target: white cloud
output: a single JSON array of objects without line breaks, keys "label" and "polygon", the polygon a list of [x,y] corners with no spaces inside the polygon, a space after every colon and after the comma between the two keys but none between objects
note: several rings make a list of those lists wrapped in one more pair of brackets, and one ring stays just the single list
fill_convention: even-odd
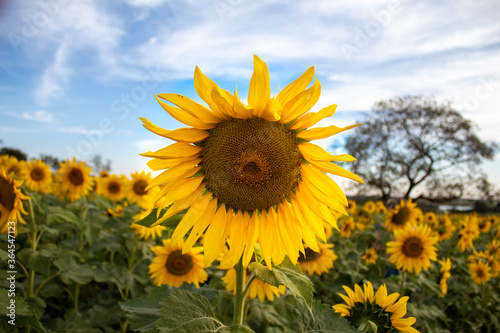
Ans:
[{"label": "white cloud", "polygon": [[132,6],[141,7],[157,7],[169,2],[171,0],[126,0],[127,3]]},{"label": "white cloud", "polygon": [[93,133],[93,131],[91,130],[89,130],[79,126],[75,126],[73,127],[63,127],[58,129],[59,132],[63,133],[74,134],[78,134],[89,135]]},{"label": "white cloud", "polygon": [[47,111],[43,110],[35,110],[37,111],[29,112],[23,112],[20,116],[24,119],[29,120],[46,123],[51,123],[55,121],[54,116],[53,114]]},{"label": "white cloud", "polygon": [[171,141],[173,140],[165,139],[149,139],[145,140],[142,140],[134,142],[132,146],[137,147],[140,152],[153,151],[155,151],[165,147],[175,142]]}]

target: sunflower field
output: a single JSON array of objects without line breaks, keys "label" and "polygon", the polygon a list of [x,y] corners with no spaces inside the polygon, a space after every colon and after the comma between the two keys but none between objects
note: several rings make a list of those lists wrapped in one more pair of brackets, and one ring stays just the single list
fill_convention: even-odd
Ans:
[{"label": "sunflower field", "polygon": [[327,173],[363,182],[358,176],[333,163],[354,161],[352,155],[332,155],[310,141],[331,136],[354,127],[311,127],[335,113],[335,105],[309,112],[319,98],[320,86],[311,68],[271,99],[267,65],[256,56],[246,106],[237,95],[221,89],[196,67],[194,80],[195,88],[208,107],[178,94],[161,94],[156,97],[165,112],[190,127],[167,131],[142,118],[145,129],[176,142],[157,151],[141,154],[152,159],[147,164],[154,171],[161,171],[155,178],[143,170],[127,176],[93,171],[82,161],[67,159],[54,171],[40,160],[20,161],[13,157],[0,155],[0,255],[2,259],[0,287],[0,330],[7,332],[354,332],[500,332],[500,217],[496,215],[458,214],[425,211],[411,200],[391,203],[349,200]]}]

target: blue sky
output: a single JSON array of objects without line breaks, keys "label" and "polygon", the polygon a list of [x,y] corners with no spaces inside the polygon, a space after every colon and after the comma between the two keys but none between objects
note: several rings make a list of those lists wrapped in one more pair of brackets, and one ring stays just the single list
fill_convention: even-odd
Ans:
[{"label": "blue sky", "polygon": [[[376,101],[408,94],[433,94],[440,100],[453,100],[455,108],[478,125],[480,138],[489,141],[497,140],[500,118],[500,2],[494,0],[424,1],[379,1],[357,0],[346,2],[326,0],[294,1],[213,0],[208,1],[140,0],[114,1],[70,0],[0,1],[0,138],[5,146],[16,147],[37,158],[42,152],[62,158],[74,155],[83,160],[98,154],[112,161],[112,172],[125,174],[146,168],[147,159],[137,155],[144,151],[158,149],[170,143],[144,129],[138,117],[144,117],[169,130],[181,125],[168,116],[156,102],[153,95],[168,92],[179,93],[199,101],[192,84],[195,65],[226,90],[237,91],[245,99],[253,67],[252,56],[257,53],[270,69],[272,93],[277,92],[311,66],[316,66],[316,75],[322,85],[322,96],[314,109],[337,103],[337,114],[325,122],[342,126],[354,123],[361,111],[369,110]],[[500,155],[495,161],[485,163],[484,168],[494,183],[500,187]],[[324,140],[320,144],[327,148],[333,140]]]}]

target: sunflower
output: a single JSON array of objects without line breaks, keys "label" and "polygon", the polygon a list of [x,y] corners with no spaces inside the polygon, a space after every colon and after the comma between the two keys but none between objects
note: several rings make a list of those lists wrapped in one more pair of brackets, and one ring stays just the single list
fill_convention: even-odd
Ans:
[{"label": "sunflower", "polygon": [[475,262],[473,262],[469,264],[469,272],[472,280],[475,284],[482,285],[486,284],[491,278],[491,269],[487,262],[483,260],[478,260]]},{"label": "sunflower", "polygon": [[346,209],[349,214],[353,214],[356,210],[357,205],[355,200],[348,199],[348,204]]},{"label": "sunflower", "polygon": [[428,224],[430,227],[434,229],[436,226],[438,222],[438,220],[437,215],[433,212],[428,212],[424,214],[424,222]]},{"label": "sunflower", "polygon": [[379,200],[375,203],[376,207],[375,209],[376,213],[380,214],[384,214],[387,213],[387,209],[383,202]]},{"label": "sunflower", "polygon": [[412,202],[411,198],[405,203],[402,199],[399,205],[397,205],[392,209],[388,212],[386,221],[384,225],[389,231],[392,231],[404,228],[406,224],[412,224],[416,222],[415,218],[416,216],[416,204]]},{"label": "sunflower", "polygon": [[456,227],[452,224],[451,219],[449,214],[444,214],[438,218],[438,222],[435,228],[434,229],[439,235],[439,241],[447,240],[448,239],[452,237],[454,230],[455,232]]},{"label": "sunflower", "polygon": [[356,228],[356,223],[354,223],[354,219],[351,217],[347,217],[349,218],[343,218],[341,223],[340,224],[340,236],[346,238],[352,237],[351,236],[352,231]]},{"label": "sunflower", "polygon": [[374,213],[376,209],[376,205],[373,201],[369,200],[370,201],[365,202],[362,208],[362,210],[369,214],[373,214]]},{"label": "sunflower", "polygon": [[[146,240],[150,239],[155,239],[162,236],[162,232],[166,230],[167,228],[161,225],[159,225],[149,228],[150,227],[145,227],[136,223],[131,223],[130,227],[135,235],[142,239]],[[150,210],[145,210],[138,214],[134,216],[134,222],[138,222],[147,216],[151,213],[152,209],[148,209]]]},{"label": "sunflower", "polygon": [[109,171],[107,170],[103,170],[99,172],[99,177],[102,178],[106,178],[110,176]]},{"label": "sunflower", "polygon": [[329,269],[333,268],[334,264],[333,265],[334,261],[338,259],[338,257],[332,248],[333,248],[334,244],[323,243],[319,244],[320,251],[318,252],[312,250],[306,247],[304,252],[305,254],[300,253],[298,260],[298,262],[303,272],[311,276],[315,274],[321,275],[328,272]]},{"label": "sunflower", "polygon": [[203,256],[201,247],[192,247],[188,252],[183,253],[182,249],[184,245],[182,241],[176,244],[172,244],[170,239],[165,239],[162,246],[151,247],[151,249],[155,256],[152,262],[149,266],[149,273],[152,279],[154,279],[154,284],[158,286],[165,284],[172,286],[179,287],[183,282],[194,283],[198,288],[200,283],[204,283],[209,276],[203,267]]},{"label": "sunflower", "polygon": [[23,169],[25,165],[25,161],[19,161],[16,157],[12,156],[10,156],[4,163],[4,169],[7,175],[12,174],[13,174],[15,178],[19,178],[21,177],[23,173]]},{"label": "sunflower", "polygon": [[[286,288],[283,284],[277,287],[264,282],[258,278],[255,278],[250,286],[246,299],[253,299],[258,297],[261,303],[267,298],[270,302],[274,301],[274,298],[285,294]],[[236,293],[236,270],[231,267],[226,273],[222,279],[226,286],[226,290],[230,292]],[[250,276],[247,271],[245,279],[245,284]]]},{"label": "sunflower", "polygon": [[157,191],[154,190],[157,188],[146,190],[146,189],[151,181],[152,180],[150,172],[146,174],[143,170],[140,174],[137,172],[131,174],[131,179],[128,183],[129,187],[127,191],[127,198],[130,203],[136,203],[140,208],[144,209],[148,209],[151,205]]},{"label": "sunflower", "polygon": [[366,265],[370,265],[375,264],[378,258],[377,252],[376,252],[375,248],[372,247],[366,250],[361,258],[365,261]]},{"label": "sunflower", "polygon": [[482,217],[478,218],[478,225],[479,231],[482,233],[488,233],[492,225],[491,220],[488,218],[490,217]]},{"label": "sunflower", "polygon": [[395,240],[387,243],[387,252],[390,256],[389,261],[394,264],[400,269],[418,274],[424,269],[427,270],[431,265],[431,261],[437,261],[437,249],[435,245],[438,241],[437,236],[434,236],[430,228],[426,225],[421,225],[413,226],[408,223],[404,229],[397,230],[394,232]]},{"label": "sunflower", "polygon": [[123,217],[124,213],[123,206],[121,205],[117,205],[113,208],[111,207],[107,208],[107,214],[105,214],[109,217]]},{"label": "sunflower", "polygon": [[[187,251],[204,232],[206,236],[205,249],[205,265],[210,264],[218,255],[226,243],[232,244],[226,254],[225,261],[236,264],[241,257],[246,267],[254,251],[254,245],[259,242],[266,265],[280,264],[286,254],[295,264],[304,244],[315,251],[319,251],[318,238],[325,242],[324,220],[336,227],[336,221],[330,209],[346,214],[347,199],[341,189],[325,172],[363,182],[358,176],[337,166],[333,161],[355,161],[350,155],[332,155],[309,141],[328,137],[359,125],[343,127],[332,126],[307,129],[322,119],[333,115],[336,105],[329,106],[316,113],[308,113],[320,96],[320,85],[317,80],[307,89],[314,76],[314,69],[310,68],[299,78],[286,87],[274,98],[270,97],[269,73],[266,64],[255,55],[247,106],[242,103],[237,93],[233,95],[219,87],[196,67],[194,78],[195,89],[209,108],[179,94],[159,94],[156,99],[171,116],[189,126],[171,131],[163,129],[142,118],[145,127],[154,133],[178,142],[154,152],[146,152],[143,156],[155,158],[147,163],[153,171],[166,169],[149,184],[148,189],[158,185],[165,184],[155,198],[157,208],[168,208],[155,225],[188,208],[184,217],[175,229],[172,240],[177,243],[190,231],[183,250]],[[178,106],[174,107],[160,100],[160,98]]]},{"label": "sunflower", "polygon": [[49,166],[40,160],[32,160],[26,164],[26,166],[23,171],[23,177],[25,181],[25,185],[31,190],[37,192],[48,193],[51,191],[52,181],[52,174]]},{"label": "sunflower", "polygon": [[[20,187],[22,186],[22,181],[14,179],[15,175],[11,173],[7,176],[4,170],[0,168],[0,233],[7,233],[12,226],[7,222],[20,222],[26,224],[21,214],[27,214],[23,207],[22,200],[30,200],[30,198],[21,193]],[[17,228],[15,228],[16,232],[17,235]]]},{"label": "sunflower", "polygon": [[441,265],[439,281],[441,292],[442,293],[439,297],[444,297],[447,293],[448,289],[447,280],[451,276],[450,272],[451,268],[451,262],[450,258],[445,258],[441,260],[439,260],[440,265]]},{"label": "sunflower", "polygon": [[470,214],[465,216],[460,225],[459,234],[459,241],[457,245],[458,249],[463,252],[470,248],[474,248],[473,241],[480,236],[480,229],[479,231],[477,216],[472,214]]},{"label": "sunflower", "polygon": [[338,294],[347,304],[339,304],[332,306],[336,312],[341,314],[341,317],[345,317],[353,326],[358,327],[368,320],[372,321],[377,327],[377,332],[389,332],[395,329],[401,332],[414,333],[419,332],[411,326],[417,321],[415,317],[402,318],[406,315],[407,308],[408,296],[402,297],[396,302],[400,295],[399,293],[394,293],[387,296],[387,289],[385,285],[380,286],[375,294],[372,284],[368,281],[362,288],[357,284],[354,291],[346,286],[342,286],[348,295]]},{"label": "sunflower", "polygon": [[126,185],[126,178],[115,175],[112,175],[101,179],[101,185],[100,192],[102,196],[112,201],[116,202],[122,200],[125,196],[127,183]]},{"label": "sunflower", "polygon": [[57,180],[59,184],[59,193],[67,197],[70,201],[74,201],[83,196],[87,195],[92,188],[93,180],[90,175],[91,171],[89,167],[85,165],[85,162],[77,163],[75,156],[71,162],[68,157],[67,162],[61,162],[60,165],[57,176]]}]

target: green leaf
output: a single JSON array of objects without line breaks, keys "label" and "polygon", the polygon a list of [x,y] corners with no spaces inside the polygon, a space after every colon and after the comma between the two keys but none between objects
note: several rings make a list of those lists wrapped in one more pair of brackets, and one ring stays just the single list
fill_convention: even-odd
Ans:
[{"label": "green leaf", "polygon": [[324,333],[352,333],[357,332],[346,319],[342,318],[327,304],[322,304],[318,301],[315,301],[312,305],[312,316],[306,309],[305,305],[297,301],[290,302],[290,297],[282,297],[275,302],[278,312],[288,319],[288,326],[293,332]]},{"label": "green leaf", "polygon": [[194,293],[198,293],[208,299],[211,305],[214,306],[218,303],[218,292],[210,287],[206,285],[200,288],[196,288],[193,284],[188,284],[184,283],[180,288],[164,285],[160,287],[153,288],[150,295],[140,297],[124,302],[118,303],[125,312],[130,324],[131,329],[143,332],[148,331],[155,330],[156,324],[159,318],[159,314],[162,307],[160,303],[169,297],[174,292],[181,289],[190,291]]},{"label": "green leaf", "polygon": [[[147,227],[149,227],[158,220],[157,215],[158,208],[154,208],[150,214],[141,220],[134,223]],[[183,211],[167,219],[160,224],[168,228],[175,228],[183,217],[186,211],[186,210]],[[162,216],[166,211],[166,209],[162,209],[159,215],[160,216]]]},{"label": "green leaf", "polygon": [[176,333],[185,332],[252,332],[252,331],[239,325],[234,325],[231,327],[227,327],[217,319],[212,305],[207,298],[200,294],[182,290],[176,290],[168,299],[161,303],[163,307],[160,312],[160,318],[157,323],[156,327],[162,332]]},{"label": "green leaf", "polygon": [[50,222],[66,222],[76,224],[81,224],[81,219],[77,216],[71,211],[62,207],[56,206],[52,206],[48,208],[47,220]]},{"label": "green leaf", "polygon": [[312,314],[311,309],[313,298],[313,284],[308,277],[304,274],[302,272],[299,265],[293,265],[287,257],[279,266],[274,266],[272,271],[265,266],[257,262],[252,263],[247,267],[250,271],[255,273],[258,278],[263,281],[274,286],[285,285],[291,292],[294,297],[303,299],[306,306],[310,313]]},{"label": "green leaf", "polygon": [[27,267],[34,270],[36,272],[42,273],[46,276],[50,275],[50,271],[52,260],[52,258],[43,255],[41,252],[37,251],[38,252],[31,252],[27,263]]},{"label": "green leaf", "polygon": [[[8,308],[14,306],[15,308],[15,327],[23,327],[23,323],[28,323],[39,332],[45,333],[46,332],[43,326],[36,315],[30,307],[30,306],[23,298],[18,295],[12,296],[8,290],[0,288],[0,317],[2,321],[8,321],[14,319],[9,316],[11,310]],[[11,300],[15,301],[12,306]]]},{"label": "green leaf", "polygon": [[93,280],[94,274],[92,267],[86,264],[84,265],[75,265],[70,269],[61,273],[60,277],[63,282],[67,284],[70,284],[69,280],[79,283],[84,285]]}]

